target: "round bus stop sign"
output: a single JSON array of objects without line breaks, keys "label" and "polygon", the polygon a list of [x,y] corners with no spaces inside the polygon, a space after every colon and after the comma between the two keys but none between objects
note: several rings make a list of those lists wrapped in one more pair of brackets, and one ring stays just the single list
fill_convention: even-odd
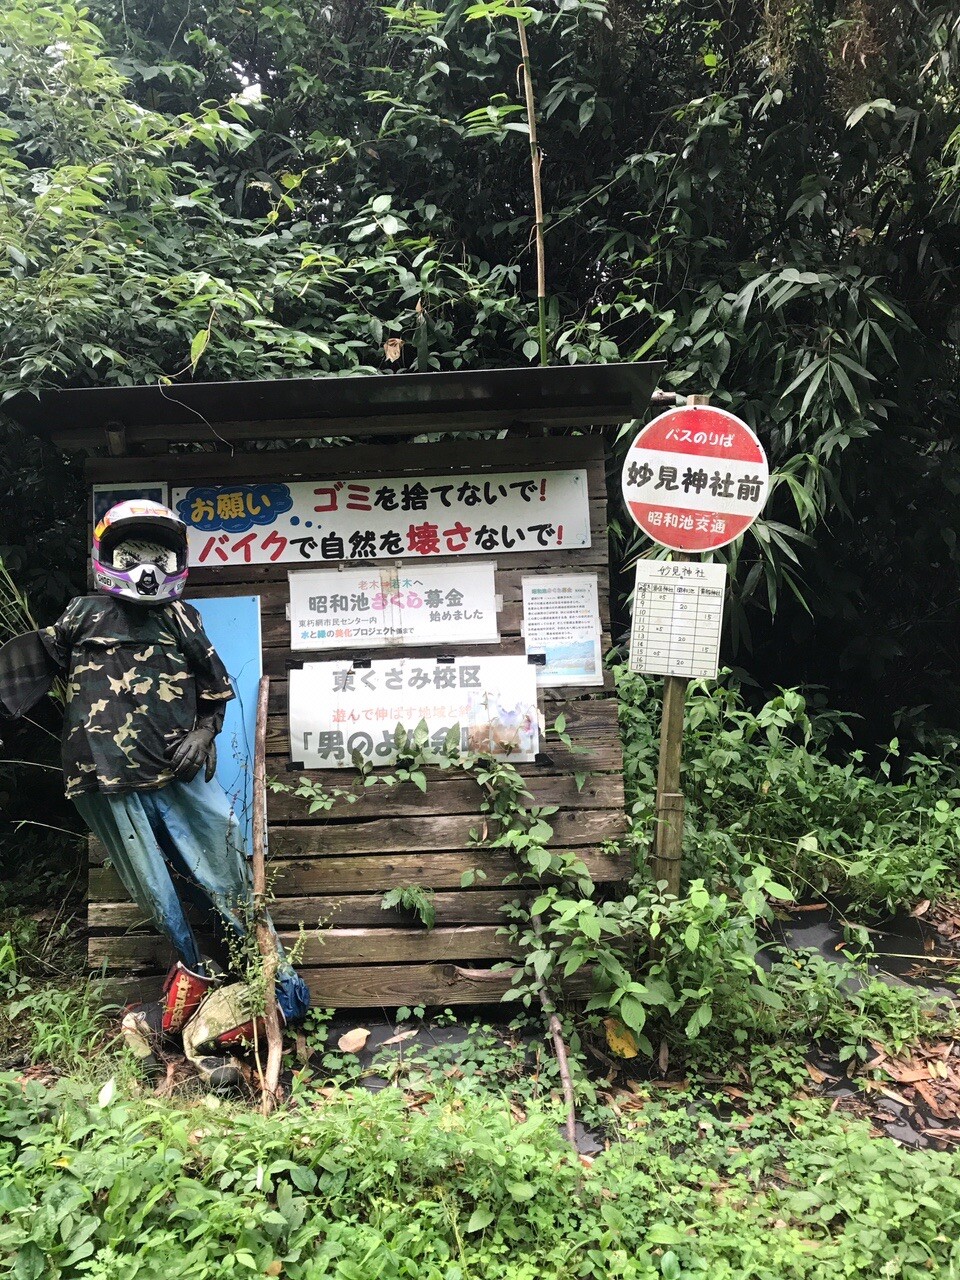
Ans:
[{"label": "round bus stop sign", "polygon": [[628,511],[639,528],[660,545],[676,551],[703,552],[725,546],[745,531],[760,514],[768,494],[769,474],[766,456],[758,438],[744,422],[727,411],[701,405],[667,410],[642,429],[629,448],[622,472],[622,491]]}]

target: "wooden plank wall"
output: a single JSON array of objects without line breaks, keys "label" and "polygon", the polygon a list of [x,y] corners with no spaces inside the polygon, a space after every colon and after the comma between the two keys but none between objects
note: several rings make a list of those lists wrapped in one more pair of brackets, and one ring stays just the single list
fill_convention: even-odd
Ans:
[{"label": "wooden plank wall", "polygon": [[[306,942],[300,965],[318,1006],[444,1005],[498,1001],[509,984],[506,979],[479,981],[459,973],[509,958],[509,943],[498,935],[503,904],[517,898],[519,890],[501,887],[514,865],[505,853],[471,846],[470,831],[478,826],[478,789],[472,779],[432,770],[425,795],[412,786],[367,789],[358,802],[310,819],[304,802],[286,793],[268,797],[270,864],[276,898],[271,911],[282,938],[291,945],[304,925]],[[607,523],[603,444],[595,437],[355,447],[302,453],[198,454],[91,460],[87,476],[94,482],[165,478],[172,483],[225,483],[232,480],[342,479],[350,476],[453,474],[530,468],[587,468],[593,544],[588,550],[497,555],[497,591],[503,596],[500,646],[461,646],[458,654],[523,654],[521,577],[535,572],[597,572],[605,652],[610,643]],[[579,755],[548,738],[536,763],[519,766],[537,802],[560,806],[552,819],[557,847],[577,850],[598,883],[611,884],[630,874],[627,856],[603,851],[602,844],[623,831],[622,758],[610,676],[603,689],[561,688],[540,691],[548,726],[562,710]],[[188,595],[260,594],[265,671],[271,678],[267,773],[294,784],[301,773],[330,785],[345,785],[350,771],[288,772],[287,683],[289,644],[287,565],[200,568],[191,572]],[[89,882],[89,960],[93,967],[105,966],[125,995],[151,997],[171,957],[164,940],[150,933],[93,841]],[[385,890],[413,883],[436,890],[436,927],[426,931],[409,914],[380,908]],[[432,649],[350,650],[349,657],[431,656]],[[464,870],[483,867],[488,877],[467,890],[459,888]],[[580,789],[575,774],[587,775]]]}]

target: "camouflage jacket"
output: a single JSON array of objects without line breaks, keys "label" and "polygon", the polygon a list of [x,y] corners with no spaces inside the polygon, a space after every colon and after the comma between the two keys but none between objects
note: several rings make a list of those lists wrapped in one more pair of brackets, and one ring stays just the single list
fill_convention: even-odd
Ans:
[{"label": "camouflage jacket", "polygon": [[39,635],[55,663],[68,673],[62,751],[67,798],[89,791],[113,793],[162,787],[173,779],[168,752],[194,727],[198,713],[221,708],[234,696],[228,674],[204,632],[198,610],[181,600],[153,608],[132,605],[102,594],[74,598],[58,621]]}]

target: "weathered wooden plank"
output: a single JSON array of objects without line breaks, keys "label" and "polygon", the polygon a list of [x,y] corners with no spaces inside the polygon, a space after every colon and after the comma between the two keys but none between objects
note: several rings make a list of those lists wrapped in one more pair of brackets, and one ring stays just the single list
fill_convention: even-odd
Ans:
[{"label": "weathered wooden plank", "polygon": [[[516,862],[504,851],[477,849],[430,853],[400,852],[388,855],[320,856],[312,858],[271,857],[268,863],[268,874],[274,894],[279,897],[368,893],[373,884],[381,891],[413,884],[436,890],[459,888],[464,873],[478,868],[486,872],[488,886],[495,888],[516,871]],[[596,883],[607,883],[624,879],[631,873],[631,857],[625,853],[614,854],[580,847],[575,851]],[[91,900],[113,901],[126,896],[120,878],[112,867],[93,864],[89,870],[89,896]]]},{"label": "weathered wooden plank", "polygon": [[[300,964],[307,967],[349,964],[423,963],[437,961],[462,962],[510,959],[511,945],[508,938],[498,935],[498,927],[490,925],[468,925],[454,928],[327,928],[306,930],[302,933],[281,933],[280,938],[287,949],[297,946]],[[169,966],[175,956],[166,938],[148,934],[130,934],[117,937],[91,937],[88,943],[88,962],[91,967],[134,971],[138,969],[152,971]],[[205,940],[201,940],[201,949],[206,949]]]},{"label": "weathered wooden plank", "polygon": [[161,462],[132,457],[116,458],[93,457],[86,460],[85,472],[88,483],[125,482],[154,478],[161,464],[164,478],[172,482],[206,481],[210,483],[262,480],[266,469],[283,474],[284,479],[314,479],[382,473],[424,475],[436,472],[500,471],[526,465],[546,469],[563,469],[575,463],[603,462],[604,444],[600,436],[553,437],[547,447],[542,437],[535,439],[517,438],[495,442],[469,442],[425,444],[356,446],[269,453],[258,452],[170,454]]},{"label": "weathered wooden plank", "polygon": [[[329,812],[315,815],[318,820],[358,819],[364,817],[382,816],[387,811],[393,818],[430,814],[478,814],[482,793],[476,782],[468,776],[454,776],[436,769],[426,769],[427,789],[425,793],[409,782],[387,789],[382,787],[360,788],[354,793],[358,797],[354,804],[340,798]],[[590,775],[584,779],[582,788],[578,789],[574,775],[562,774],[557,776],[531,777],[530,788],[535,805],[556,804],[567,809],[617,809],[623,806],[623,781],[620,775]],[[290,822],[303,823],[314,820],[308,812],[309,801],[282,791],[268,796],[269,819],[272,824]],[[323,771],[311,771],[302,774],[323,786],[331,784]]]},{"label": "weathered wooden plank", "polygon": [[[339,927],[404,925],[413,926],[419,922],[411,910],[382,907],[382,893],[367,894],[277,898],[270,903],[271,918],[278,929],[297,929],[305,920]],[[438,926],[473,924],[503,924],[502,907],[510,903],[528,901],[538,891],[530,889],[481,889],[436,892],[433,901]],[[155,927],[132,901],[88,903],[88,928],[103,933],[150,933]]]},{"label": "weathered wooden plank", "polygon": [[[496,565],[496,590],[503,597],[505,605],[520,605],[522,601],[522,579],[552,573],[552,569],[541,564],[534,568],[516,569],[511,559],[491,557]],[[289,596],[289,587],[286,575],[255,584],[255,592],[260,598],[261,615],[264,619],[276,616],[285,617]],[[225,577],[198,588],[188,585],[186,595],[219,596],[249,595],[254,591],[250,583],[236,582]],[[584,573],[597,573],[599,580],[601,618],[609,618],[609,604],[604,587],[607,577],[604,569],[595,567],[584,569]],[[501,629],[505,629],[502,613],[500,619]],[[452,568],[453,562],[448,558],[445,563]],[[304,572],[299,568],[294,572]]]},{"label": "weathered wooden plank", "polygon": [[[609,551],[607,539],[604,537],[588,548],[544,552],[518,553],[489,557],[498,559],[498,565],[508,560],[512,568],[532,573],[562,573],[582,570],[586,572],[600,572],[608,565]],[[248,595],[257,584],[285,581],[290,568],[310,568],[310,561],[295,565],[263,564],[237,565],[210,568],[199,566],[191,568],[187,594],[199,595],[206,594],[208,588],[229,585],[247,588]],[[430,563],[463,563],[463,558],[430,557]],[[339,561],[314,562],[314,567],[334,569]],[[383,564],[391,561],[365,561],[369,565]],[[362,562],[342,562],[355,565]]]},{"label": "weathered wooden plank", "polygon": [[[358,966],[333,966],[326,968],[304,968],[301,972],[310,990],[314,1007],[350,1009],[372,1008],[385,1009],[419,1005],[442,1008],[462,1005],[499,1004],[512,985],[508,975],[492,975],[482,982],[457,973],[456,966],[446,963]],[[163,975],[154,975],[108,981],[105,985],[105,997],[119,1004],[157,999]],[[569,999],[585,999],[593,990],[590,975],[581,971],[563,985]]]},{"label": "weathered wooden plank", "polygon": [[[270,827],[270,853],[273,858],[306,857],[328,858],[339,855],[360,855],[370,853],[395,853],[462,850],[470,846],[473,831],[490,839],[497,835],[497,824],[475,813],[458,815],[440,815],[427,817],[391,816],[387,818],[350,821],[317,821],[310,825],[283,825]],[[622,834],[625,828],[625,817],[619,810],[589,810],[578,812],[559,812],[549,816],[554,833],[548,844],[555,848],[576,848],[594,845]],[[93,865],[104,856],[104,847],[97,842],[91,845],[91,861]]]},{"label": "weathered wooden plank", "polygon": [[[461,850],[471,845],[471,831],[481,832],[484,828],[484,818],[472,814],[421,818],[393,816],[380,820],[359,820],[355,822],[332,822],[310,826],[285,825],[270,828],[271,851],[273,856],[294,857],[403,852],[408,850],[429,851]],[[624,817],[617,811],[600,810],[575,813],[560,811],[549,818],[555,834],[549,842],[552,847],[572,848],[593,845],[622,833],[625,825]],[[486,827],[489,837],[496,836],[497,826],[492,820]]]},{"label": "weathered wooden plank", "polygon": [[[454,656],[465,659],[499,656],[525,656],[524,642],[520,636],[502,638],[497,646],[450,646],[450,650],[440,645],[412,647],[406,649],[352,650],[348,653],[328,654],[292,651],[288,649],[263,648],[263,671],[278,682],[286,682],[291,665],[312,661],[356,660],[394,661],[404,658],[410,660],[427,660],[452,651]],[[541,702],[551,704],[584,698],[584,687],[571,685],[540,689]],[[592,695],[612,692],[615,686],[614,676],[605,668],[603,685],[589,686]],[[604,648],[609,648],[609,637],[603,636]],[[553,714],[561,709],[556,707]]]},{"label": "weathered wooden plank", "polygon": [[[360,419],[346,416],[224,421],[217,421],[215,428],[199,417],[185,414],[183,422],[133,422],[125,425],[125,437],[128,446],[164,441],[180,444],[191,441],[209,444],[250,440],[285,439],[304,441],[315,439],[331,440],[342,436],[383,437],[424,434],[426,425],[422,411],[405,414],[398,413],[384,416],[365,415]],[[583,429],[585,413],[581,407],[551,404],[538,409],[528,405],[519,411],[508,406],[498,410],[488,406],[443,412],[443,433],[515,431],[538,425],[547,430],[565,428]],[[98,428],[65,424],[51,429],[49,439],[66,451],[99,448],[103,442],[103,432]],[[591,404],[589,415],[591,425],[618,425],[632,416],[633,408],[620,404]]]}]

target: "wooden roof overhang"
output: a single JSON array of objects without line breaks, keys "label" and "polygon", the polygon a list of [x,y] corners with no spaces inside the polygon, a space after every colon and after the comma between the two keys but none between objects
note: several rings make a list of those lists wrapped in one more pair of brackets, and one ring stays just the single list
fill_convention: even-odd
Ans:
[{"label": "wooden roof overhang", "polygon": [[237,445],[249,440],[392,436],[405,433],[451,433],[536,428],[591,428],[626,422],[645,413],[664,362],[641,363],[306,378],[65,389],[19,394],[3,405],[3,411],[26,429],[67,451],[158,453],[171,444]]}]

